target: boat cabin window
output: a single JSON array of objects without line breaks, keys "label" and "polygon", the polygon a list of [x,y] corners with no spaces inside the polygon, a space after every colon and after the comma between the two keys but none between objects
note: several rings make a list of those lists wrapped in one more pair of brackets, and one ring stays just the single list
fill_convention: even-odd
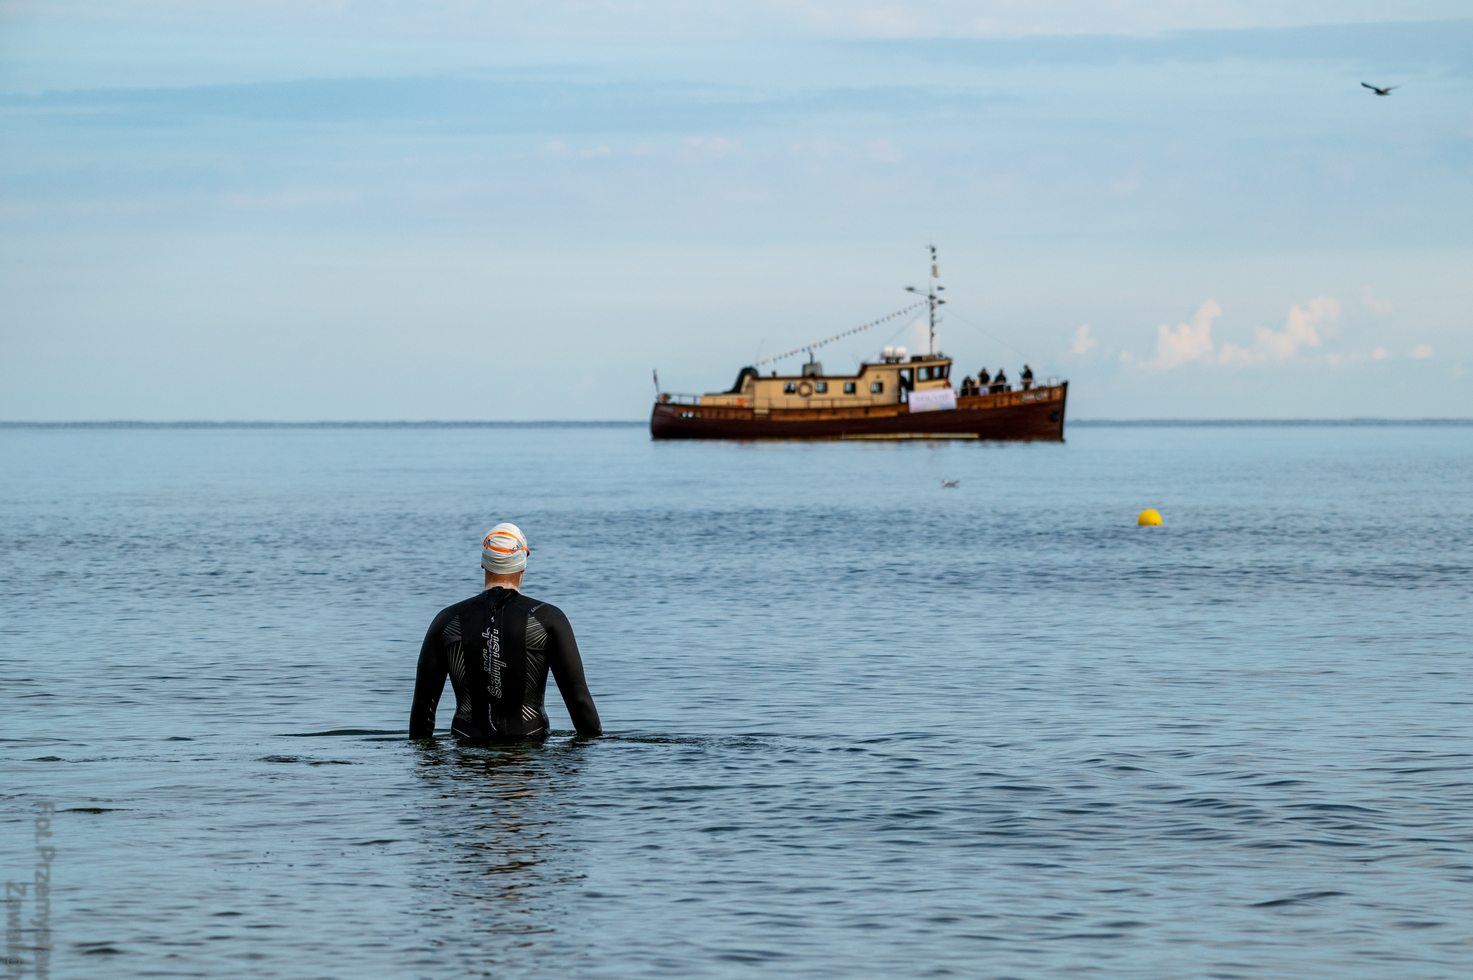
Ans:
[{"label": "boat cabin window", "polygon": [[815,382],[815,391],[819,394],[826,394],[828,391],[828,383],[825,381]]},{"label": "boat cabin window", "polygon": [[844,394],[856,394],[856,382],[845,382],[843,388]]},{"label": "boat cabin window", "polygon": [[884,389],[884,385],[883,381],[876,381],[871,384],[871,392],[875,394],[883,393]]},{"label": "boat cabin window", "polygon": [[796,382],[786,382],[784,385],[784,394],[792,394],[796,392]]},{"label": "boat cabin window", "polygon": [[923,366],[918,369],[918,380],[923,381],[932,380],[931,367],[927,366]]}]

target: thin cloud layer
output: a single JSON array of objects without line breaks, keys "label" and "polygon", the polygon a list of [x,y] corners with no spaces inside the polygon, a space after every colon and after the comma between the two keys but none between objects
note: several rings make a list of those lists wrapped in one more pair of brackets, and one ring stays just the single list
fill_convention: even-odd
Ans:
[{"label": "thin cloud layer", "polygon": [[477,4],[456,0],[426,0],[412,5],[383,0],[294,0],[220,0],[207,4],[165,0],[123,6],[98,0],[52,0],[10,3],[10,16],[30,21],[65,20],[72,24],[126,25],[133,30],[196,30],[227,25],[234,31],[267,31],[287,26],[312,32],[343,31],[362,37],[388,37],[428,40],[450,37],[493,38],[650,38],[673,37],[738,38],[769,37],[774,33],[821,38],[944,38],[1158,34],[1172,31],[1262,29],[1379,22],[1391,16],[1403,21],[1445,20],[1466,14],[1466,6],[1456,0],[1403,0],[1392,10],[1381,0],[1303,0],[1293,5],[1274,0],[1167,0],[1150,3],[1098,0],[715,0],[696,5],[673,0],[609,0],[597,3],[561,0],[539,4]]}]

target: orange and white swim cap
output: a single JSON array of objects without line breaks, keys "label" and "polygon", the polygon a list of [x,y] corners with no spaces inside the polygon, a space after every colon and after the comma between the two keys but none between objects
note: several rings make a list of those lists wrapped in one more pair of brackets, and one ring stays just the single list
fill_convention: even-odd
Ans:
[{"label": "orange and white swim cap", "polygon": [[485,535],[482,541],[482,552],[481,565],[485,570],[494,574],[514,574],[524,569],[530,552],[524,534],[515,524],[504,522],[497,525]]}]

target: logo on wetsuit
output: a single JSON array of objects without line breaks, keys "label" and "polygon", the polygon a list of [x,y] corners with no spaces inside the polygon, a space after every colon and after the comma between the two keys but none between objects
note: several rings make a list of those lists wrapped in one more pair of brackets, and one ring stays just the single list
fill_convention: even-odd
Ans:
[{"label": "logo on wetsuit", "polygon": [[497,624],[493,622],[481,635],[487,642],[483,649],[483,668],[488,679],[489,694],[494,699],[500,699],[502,695],[501,674],[501,649]]}]

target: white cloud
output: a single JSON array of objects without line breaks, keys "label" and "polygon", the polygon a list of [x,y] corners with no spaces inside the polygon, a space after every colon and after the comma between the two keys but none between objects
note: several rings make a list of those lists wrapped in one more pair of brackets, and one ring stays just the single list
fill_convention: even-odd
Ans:
[{"label": "white cloud", "polygon": [[888,139],[874,139],[859,143],[849,143],[826,137],[815,137],[791,142],[787,150],[808,165],[825,164],[836,162],[860,162],[894,165],[905,161],[905,155],[900,146]]},{"label": "white cloud", "polygon": [[231,192],[224,194],[222,198],[227,207],[250,211],[307,209],[357,203],[362,195],[346,187],[320,187],[286,187],[263,192]]},{"label": "white cloud", "polygon": [[789,146],[789,152],[795,156],[807,161],[825,160],[838,154],[844,149],[844,145],[834,140],[824,137],[815,137],[792,142]]},{"label": "white cloud", "polygon": [[739,151],[740,147],[739,141],[720,136],[705,136],[701,137],[688,137],[681,142],[681,157],[687,160],[702,161],[714,161],[731,155]]},{"label": "white cloud", "polygon": [[595,144],[579,147],[575,147],[560,139],[555,139],[543,143],[541,148],[544,153],[550,156],[559,157],[601,158],[613,156],[616,152],[607,144]]},{"label": "white cloud", "polygon": [[1089,323],[1079,325],[1074,334],[1069,349],[1071,353],[1077,356],[1083,356],[1098,346],[1098,342]]},{"label": "white cloud", "polygon": [[1374,295],[1369,288],[1361,290],[1361,303],[1365,310],[1375,315],[1382,316],[1390,314],[1394,309],[1391,301]]},{"label": "white cloud", "polygon": [[1330,367],[1349,367],[1362,365],[1371,362],[1377,362],[1385,360],[1391,357],[1390,352],[1381,346],[1368,351],[1351,351],[1343,353],[1329,353],[1323,356],[1323,362]]},{"label": "white cloud", "polygon": [[1156,351],[1154,358],[1143,363],[1145,367],[1156,370],[1169,370],[1192,362],[1211,358],[1214,346],[1211,334],[1213,321],[1222,314],[1222,308],[1215,300],[1207,299],[1200,306],[1189,322],[1179,324],[1174,328],[1164,324],[1158,325]]},{"label": "white cloud", "polygon": [[1425,343],[1416,345],[1409,351],[1407,356],[1412,359],[1422,360],[1431,358],[1434,352],[1431,346]]},{"label": "white cloud", "polygon": [[904,160],[904,154],[900,147],[888,139],[876,139],[865,143],[866,157],[873,162],[885,164],[898,164]]},{"label": "white cloud", "polygon": [[[1165,324],[1158,326],[1155,352],[1151,358],[1139,360],[1129,353],[1121,356],[1122,363],[1133,364],[1152,370],[1169,370],[1193,363],[1212,363],[1228,366],[1281,363],[1305,359],[1307,353],[1322,348],[1326,339],[1337,335],[1342,306],[1336,298],[1321,296],[1291,307],[1280,329],[1257,328],[1250,344],[1224,342],[1219,345],[1213,335],[1214,324],[1223,311],[1219,304],[1211,299],[1204,301],[1190,320],[1172,327]],[[1391,355],[1383,347],[1380,352],[1349,354],[1330,352],[1322,360],[1332,366],[1354,363],[1368,358],[1381,359]]]},{"label": "white cloud", "polygon": [[1277,331],[1263,328],[1256,329],[1254,343],[1247,347],[1225,343],[1217,356],[1221,364],[1239,364],[1277,363],[1295,359],[1303,350],[1323,346],[1322,334],[1331,331],[1343,308],[1337,299],[1329,297],[1316,297],[1303,306],[1295,304],[1290,310],[1283,328]]}]

